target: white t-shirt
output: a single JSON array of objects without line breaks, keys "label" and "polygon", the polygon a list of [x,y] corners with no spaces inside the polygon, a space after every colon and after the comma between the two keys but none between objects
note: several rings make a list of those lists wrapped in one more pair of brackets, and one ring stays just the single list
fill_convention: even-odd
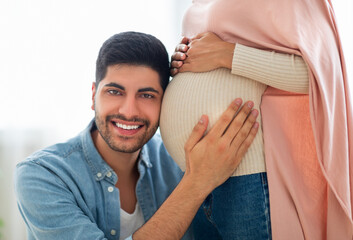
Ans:
[{"label": "white t-shirt", "polygon": [[131,214],[127,213],[127,212],[120,208],[120,238],[118,239],[122,240],[126,238],[131,235],[144,224],[144,219],[141,209],[137,201],[134,212]]}]

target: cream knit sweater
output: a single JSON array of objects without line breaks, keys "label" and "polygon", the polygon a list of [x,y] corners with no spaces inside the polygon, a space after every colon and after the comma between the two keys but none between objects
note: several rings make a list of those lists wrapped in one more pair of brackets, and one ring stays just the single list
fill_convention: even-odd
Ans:
[{"label": "cream knit sweater", "polygon": [[[212,127],[219,117],[234,98],[241,97],[244,101],[251,100],[255,103],[254,108],[260,110],[261,97],[268,85],[282,90],[300,93],[307,94],[309,86],[307,67],[303,59],[299,56],[272,52],[257,49],[237,44],[234,50],[232,66],[232,70],[221,68],[209,72],[199,73],[186,72],[177,74],[170,83],[167,88],[163,99],[160,122],[160,130],[165,146],[170,154],[183,171],[185,170],[185,162],[184,145],[192,130],[202,114],[207,114],[209,117],[209,128]],[[264,147],[262,130],[261,125],[261,113],[258,119],[260,126],[259,131],[251,146],[238,167],[232,176],[238,176],[262,172],[266,171],[264,155]]]}]

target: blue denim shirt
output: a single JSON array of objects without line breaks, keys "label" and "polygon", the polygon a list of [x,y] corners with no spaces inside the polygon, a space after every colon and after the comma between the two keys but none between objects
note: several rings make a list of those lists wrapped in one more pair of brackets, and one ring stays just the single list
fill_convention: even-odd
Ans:
[{"label": "blue denim shirt", "polygon": [[[90,132],[94,124],[93,120],[88,127],[76,137],[64,143],[57,144],[35,153],[22,162],[18,164],[15,173],[15,188],[19,209],[27,225],[28,239],[53,239],[119,239],[120,231],[120,205],[119,190],[115,186],[118,180],[118,176],[100,156],[93,143]],[[174,189],[182,177],[182,172],[168,154],[161,140],[160,136],[156,134],[142,149],[138,163],[139,177],[136,188],[137,199],[142,210],[145,221],[148,221]],[[191,239],[191,232],[187,231],[183,239]]]}]

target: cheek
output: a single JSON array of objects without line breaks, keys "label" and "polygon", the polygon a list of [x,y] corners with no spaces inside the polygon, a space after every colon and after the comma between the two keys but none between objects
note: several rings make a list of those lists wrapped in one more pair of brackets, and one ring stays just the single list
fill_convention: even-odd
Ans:
[{"label": "cheek", "polygon": [[115,102],[107,100],[106,100],[103,98],[97,98],[94,104],[94,109],[95,107],[96,112],[99,111],[100,115],[108,115],[112,113],[114,113],[114,109],[116,109],[116,105]]},{"label": "cheek", "polygon": [[144,107],[146,115],[147,115],[151,122],[158,122],[159,120],[161,105],[160,103],[155,103],[157,104],[149,104],[149,105]]}]

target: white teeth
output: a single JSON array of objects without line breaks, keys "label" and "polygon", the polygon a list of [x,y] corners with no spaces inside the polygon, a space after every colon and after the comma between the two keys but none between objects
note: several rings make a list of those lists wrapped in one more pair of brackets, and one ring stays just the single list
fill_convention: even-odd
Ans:
[{"label": "white teeth", "polygon": [[120,123],[116,123],[116,126],[125,130],[133,130],[138,128],[140,126],[138,125],[125,125]]}]

